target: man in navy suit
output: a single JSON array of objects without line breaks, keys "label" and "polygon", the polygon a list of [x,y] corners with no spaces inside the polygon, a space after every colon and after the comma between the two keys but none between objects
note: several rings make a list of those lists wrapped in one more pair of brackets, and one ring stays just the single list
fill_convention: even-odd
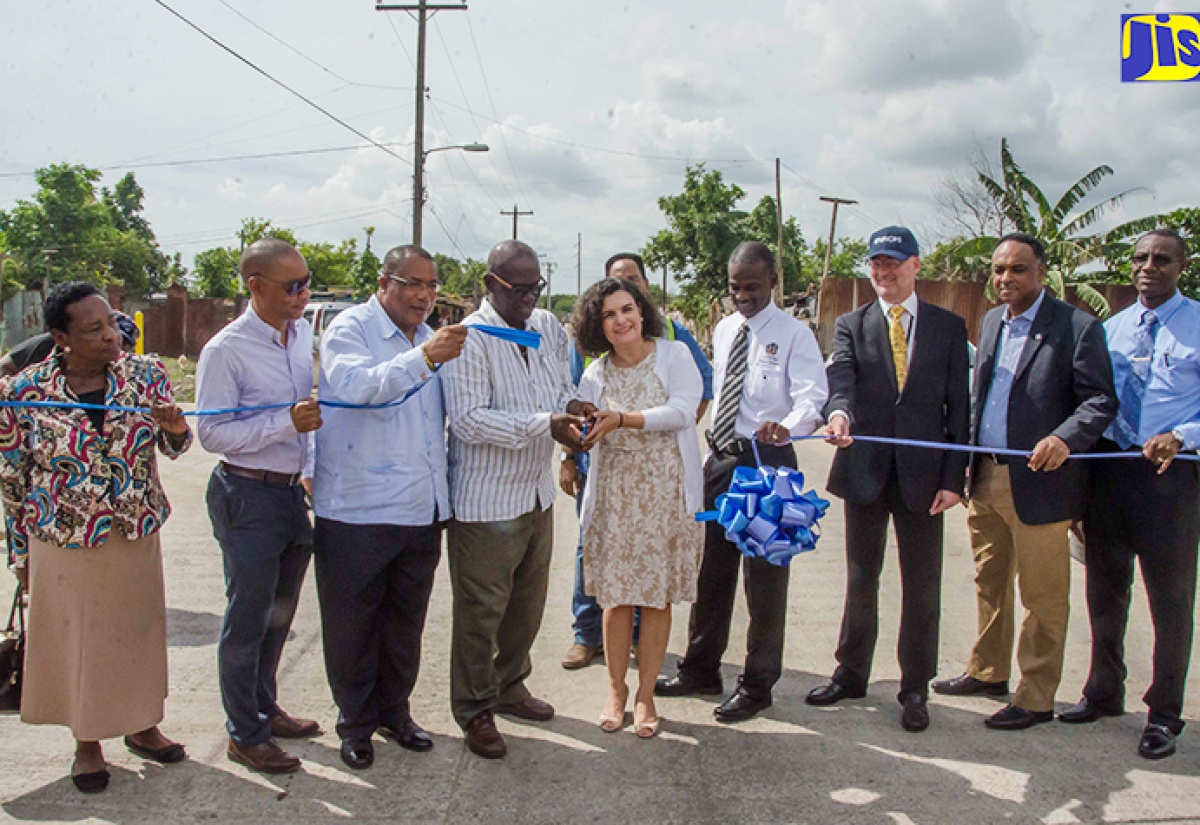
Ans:
[{"label": "man in navy suit", "polygon": [[870,237],[870,276],[879,299],[837,318],[833,353],[826,368],[830,394],[825,408],[826,432],[839,447],[826,488],[844,501],[846,527],[847,593],[836,658],[839,664],[830,682],[811,691],[805,701],[815,706],[865,696],[878,632],[878,592],[889,519],[893,522],[898,545],[903,597],[898,652],[902,675],[898,699],[902,705],[901,724],[907,731],[922,731],[930,725],[927,707],[928,686],[937,667],[944,512],[962,500],[967,454],[856,441],[851,434],[966,444],[969,432],[968,345],[965,321],[953,313],[917,299],[914,288],[920,264],[918,243],[906,227],[888,226]]}]

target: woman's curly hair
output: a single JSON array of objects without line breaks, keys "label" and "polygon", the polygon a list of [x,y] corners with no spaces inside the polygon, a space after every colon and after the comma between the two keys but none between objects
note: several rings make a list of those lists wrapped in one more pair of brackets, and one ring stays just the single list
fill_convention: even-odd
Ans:
[{"label": "woman's curly hair", "polygon": [[576,306],[572,319],[576,340],[576,348],[585,356],[596,357],[612,351],[612,346],[604,334],[602,312],[605,299],[615,293],[624,291],[631,295],[641,311],[643,321],[642,335],[645,340],[652,340],[663,336],[663,322],[658,312],[644,292],[635,284],[628,280],[616,278],[605,278],[584,292]]}]

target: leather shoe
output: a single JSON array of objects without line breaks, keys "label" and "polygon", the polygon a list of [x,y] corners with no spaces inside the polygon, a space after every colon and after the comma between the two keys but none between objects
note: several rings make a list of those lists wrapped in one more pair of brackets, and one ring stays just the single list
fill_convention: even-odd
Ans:
[{"label": "leather shoe", "polygon": [[904,730],[911,732],[920,732],[925,730],[929,727],[930,721],[926,698],[918,693],[908,693],[902,701],[903,706],[901,717],[901,725]]},{"label": "leather shoe", "polygon": [[177,763],[185,759],[187,755],[184,746],[179,743],[173,742],[168,745],[158,749],[148,748],[140,745],[129,736],[124,736],[124,743],[128,750],[138,756],[163,764]]},{"label": "leather shoe", "polygon": [[379,733],[386,738],[393,739],[403,748],[417,752],[426,752],[432,749],[434,745],[433,741],[426,731],[410,720],[396,727],[384,726],[378,726]]},{"label": "leather shoe", "polygon": [[498,759],[504,757],[507,752],[507,747],[501,734],[496,728],[492,712],[484,711],[470,720],[464,730],[467,746],[474,754],[487,759]]},{"label": "leather shoe", "polygon": [[1000,730],[1022,730],[1038,724],[1051,721],[1054,716],[1053,711],[1030,711],[1012,704],[1008,704],[990,717],[984,720],[985,725],[990,728]]},{"label": "leather shoe", "polygon": [[280,710],[278,714],[271,716],[270,723],[272,736],[276,738],[289,739],[306,738],[318,735],[322,732],[317,721],[294,717],[284,711]]},{"label": "leather shoe", "polygon": [[810,691],[805,700],[807,704],[815,706],[826,706],[834,704],[844,699],[852,699],[863,698],[866,694],[865,690],[854,691],[850,690],[843,685],[835,681],[831,681]]},{"label": "leather shoe", "polygon": [[768,696],[764,698],[754,698],[739,687],[726,701],[713,710],[718,721],[727,722],[737,722],[749,720],[759,713],[772,705],[772,699]]},{"label": "leather shoe", "polygon": [[76,774],[72,774],[71,778],[74,785],[81,793],[94,794],[104,791],[108,786],[110,778],[110,773],[106,768],[99,771]]},{"label": "leather shoe", "polygon": [[950,679],[934,681],[931,686],[935,692],[940,694],[961,696],[976,695],[1005,696],[1009,693],[1007,681],[991,682],[980,680],[965,673],[959,676]]},{"label": "leather shoe", "polygon": [[672,677],[662,677],[656,680],[654,692],[656,696],[671,697],[679,697],[693,695],[723,695],[723,684],[719,677],[711,681],[698,682],[680,675]]},{"label": "leather shoe", "polygon": [[564,669],[573,670],[584,668],[603,655],[603,645],[589,645],[576,642],[568,650],[561,663]]},{"label": "leather shoe", "polygon": [[341,760],[349,767],[355,770],[362,770],[368,768],[373,764],[375,755],[373,745],[369,739],[344,739],[341,744],[340,751]]},{"label": "leather shoe", "polygon": [[229,759],[261,773],[274,774],[285,774],[297,772],[302,764],[300,759],[287,753],[272,739],[254,746],[242,746],[230,739],[226,753]]},{"label": "leather shoe", "polygon": [[529,696],[519,702],[497,705],[494,710],[497,713],[523,719],[530,721],[543,722],[553,719],[555,712],[554,708],[548,703],[532,696]]},{"label": "leather shoe", "polygon": [[1081,724],[1094,722],[1105,716],[1121,716],[1125,711],[1120,708],[1114,709],[1101,706],[1091,701],[1087,697],[1083,697],[1078,703],[1059,713],[1057,718],[1062,722],[1072,724]]},{"label": "leather shoe", "polygon": [[1145,728],[1139,743],[1138,751],[1141,756],[1148,759],[1161,759],[1172,755],[1176,752],[1175,735],[1170,729],[1165,726],[1150,723]]}]

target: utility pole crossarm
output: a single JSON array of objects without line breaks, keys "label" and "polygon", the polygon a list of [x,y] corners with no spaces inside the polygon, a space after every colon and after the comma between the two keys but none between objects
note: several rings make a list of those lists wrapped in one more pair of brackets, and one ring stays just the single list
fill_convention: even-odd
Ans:
[{"label": "utility pole crossarm", "polygon": [[511,211],[501,210],[499,214],[506,216],[512,216],[513,220],[513,233],[512,240],[518,240],[518,222],[519,216],[523,216],[534,215],[533,211],[520,211],[515,203]]}]

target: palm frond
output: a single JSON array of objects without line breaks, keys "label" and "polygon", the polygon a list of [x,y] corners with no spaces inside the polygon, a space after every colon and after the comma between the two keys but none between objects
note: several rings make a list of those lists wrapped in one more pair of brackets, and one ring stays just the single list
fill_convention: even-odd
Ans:
[{"label": "palm frond", "polygon": [[1165,225],[1164,216],[1157,214],[1131,220],[1110,229],[1103,234],[1103,243],[1110,244],[1125,240]]},{"label": "palm frond", "polygon": [[1133,188],[1113,196],[1080,214],[1067,223],[1063,228],[1062,234],[1066,236],[1072,236],[1098,221],[1107,211],[1120,205],[1126,196],[1138,190],[1138,188]]},{"label": "palm frond", "polygon": [[1072,284],[1076,292],[1076,296],[1091,308],[1100,320],[1106,320],[1111,314],[1111,306],[1109,302],[1102,294],[1089,284],[1081,282],[1076,282]]},{"label": "palm frond", "polygon": [[1047,269],[1045,276],[1045,285],[1052,293],[1056,297],[1063,300],[1065,296],[1065,280],[1061,271],[1057,268]]},{"label": "palm frond", "polygon": [[1100,165],[1085,175],[1065,192],[1060,198],[1053,211],[1057,223],[1061,223],[1075,206],[1082,199],[1097,186],[1106,177],[1115,173],[1108,165]]},{"label": "palm frond", "polygon": [[966,239],[952,246],[953,251],[967,257],[973,257],[990,258],[998,242],[998,238],[987,236]]}]

